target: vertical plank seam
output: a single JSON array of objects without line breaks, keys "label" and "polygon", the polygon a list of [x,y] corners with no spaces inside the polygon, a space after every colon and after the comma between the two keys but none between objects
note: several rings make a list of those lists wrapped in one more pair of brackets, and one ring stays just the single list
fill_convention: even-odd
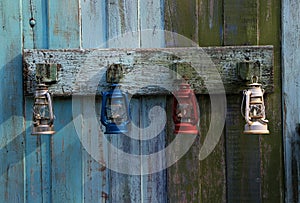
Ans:
[{"label": "vertical plank seam", "polygon": [[[223,23],[222,28],[222,34],[221,45],[224,46],[225,46],[225,33],[226,33],[225,31],[226,27],[225,12],[225,5],[224,1],[226,0],[223,0],[221,1],[222,5],[222,25]],[[226,127],[226,124],[225,125]],[[224,129],[225,131],[225,128]]]},{"label": "vertical plank seam", "polygon": [[137,19],[138,17],[137,21],[138,25],[137,24],[138,34],[138,45],[139,47],[137,48],[141,48],[142,43],[141,40],[141,33],[142,35],[141,28],[141,10],[140,12],[141,7],[140,2],[141,4],[140,0],[138,0],[137,3]]},{"label": "vertical plank seam", "polygon": [[[22,133],[24,137],[24,141],[23,150],[22,155],[23,153],[23,161],[22,159],[23,167],[23,198],[24,202],[26,202],[27,192],[26,187],[27,189],[26,174],[26,137],[26,126],[25,113],[26,115],[25,106],[25,97],[23,97],[22,100],[22,106],[23,126]],[[21,44],[21,52],[23,52],[24,48],[24,33],[23,26],[24,28],[23,21],[23,0],[19,0],[19,7],[20,29]],[[24,54],[22,53],[21,53],[22,55]]]},{"label": "vertical plank seam", "polygon": [[81,49],[83,47],[82,44],[83,40],[82,39],[82,14],[81,9],[82,11],[81,6],[81,0],[78,0],[78,15],[79,31],[79,48]]},{"label": "vertical plank seam", "polygon": [[256,38],[257,36],[256,44],[259,45],[260,44],[260,40],[258,39],[260,39],[260,35],[259,24],[260,24],[259,15],[260,11],[259,13],[260,8],[260,4],[259,0],[257,0],[257,11],[256,16],[257,14],[256,19],[257,20],[256,27],[256,33],[257,31]]}]

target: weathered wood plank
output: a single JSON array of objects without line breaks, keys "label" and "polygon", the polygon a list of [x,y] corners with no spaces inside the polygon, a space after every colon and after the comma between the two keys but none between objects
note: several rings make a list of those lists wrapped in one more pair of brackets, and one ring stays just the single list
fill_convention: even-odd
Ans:
[{"label": "weathered wood plank", "polygon": [[[219,111],[213,112],[211,110],[211,98],[207,95],[201,95],[198,97],[198,101],[200,112],[200,122],[199,126],[200,132],[200,137],[198,143],[198,153],[199,155],[198,160],[200,159],[198,172],[200,185],[199,191],[201,202],[226,202],[226,168],[229,166],[226,166],[225,147],[225,139],[224,132],[220,135],[215,146],[209,155],[204,159],[201,157],[203,148],[210,146],[206,146],[205,141],[208,137],[208,131],[211,130],[210,124],[213,123],[218,122],[212,118],[214,112],[220,115],[214,115],[218,118],[222,118],[221,112],[226,109],[219,109]],[[222,96],[216,96],[215,100],[216,99],[223,100]]]},{"label": "weathered wood plank", "polygon": [[[190,147],[188,151],[181,158],[177,157],[178,161],[168,168],[167,171],[168,183],[167,181],[168,198],[169,202],[201,202],[201,194],[202,188],[199,170],[200,160],[199,162],[200,140],[200,136],[197,136],[194,142]],[[168,97],[167,102],[167,106],[166,110],[167,114],[167,144],[170,145],[178,135],[174,134],[174,125],[172,116],[173,110],[172,104],[174,97]],[[182,143],[178,143],[174,148],[174,152],[178,152],[182,150]],[[178,156],[179,153],[175,153],[167,156]],[[183,135],[186,136],[196,136],[194,135]],[[200,128],[202,128],[202,124],[200,122]],[[201,104],[199,107],[201,108]]]},{"label": "weathered wood plank", "polygon": [[[247,82],[240,79],[237,73],[237,63],[249,60],[254,62],[258,61],[260,65],[261,73],[260,81],[267,92],[273,92],[273,48],[270,46],[244,46],[240,47],[217,47],[195,48],[157,49],[133,49],[121,50],[123,49],[93,50],[89,49],[83,50],[26,50],[24,54],[25,68],[24,83],[26,87],[26,94],[32,94],[34,85],[35,70],[36,64],[43,63],[55,63],[59,64],[58,73],[58,83],[50,85],[49,89],[55,96],[65,96],[75,94],[79,95],[98,94],[108,86],[105,79],[105,71],[109,65],[117,63],[123,65],[124,77],[121,83],[124,89],[130,93],[141,94],[167,94],[166,90],[159,88],[140,88],[142,87],[153,86],[170,88],[173,85],[169,67],[173,64],[178,62],[191,64],[191,68],[187,68],[178,74],[191,76],[190,82],[196,93],[208,93],[207,88],[212,92],[218,93],[219,87],[222,81],[227,93],[240,93],[245,87]],[[95,84],[99,84],[97,88]],[[219,76],[221,76],[221,82]]]},{"label": "weathered wood plank", "polygon": [[[171,202],[222,202],[226,201],[225,169],[220,166],[225,165],[224,144],[221,139],[215,147],[212,153],[203,160],[199,160],[202,150],[203,143],[207,136],[206,136],[209,126],[211,117],[210,106],[210,99],[208,95],[200,95],[198,101],[200,112],[200,118],[199,131],[200,135],[187,153],[173,166],[168,169],[168,195]],[[180,35],[173,34],[174,37],[169,37],[169,46],[218,46],[222,45],[223,29],[222,9],[223,4],[219,1],[203,0],[189,1],[189,5],[182,1],[166,1],[169,9],[165,16],[166,27],[175,33],[177,32]],[[170,133],[173,129],[169,123]],[[184,39],[182,35],[189,37]],[[169,140],[173,137],[171,133]],[[221,167],[216,167],[217,164]]]},{"label": "weathered wood plank", "polygon": [[[261,186],[262,202],[267,202],[284,201],[284,170],[283,155],[282,120],[282,115],[283,109],[281,100],[282,90],[281,83],[282,85],[281,39],[281,10],[282,0],[271,0],[267,1],[259,0],[259,23],[258,21],[259,35],[258,44],[272,44],[274,47],[274,85],[274,93],[266,95],[265,106],[266,104],[267,109],[266,113],[270,122],[268,126],[271,131],[271,136],[262,136],[260,140],[261,158],[261,171],[262,181]],[[297,98],[293,92],[293,98]],[[279,170],[274,170],[275,166]],[[283,56],[284,60],[287,58]]]},{"label": "weathered wood plank", "polygon": [[[106,168],[107,162],[106,156],[108,156],[106,146],[103,146],[103,131],[99,130],[100,116],[101,108],[90,108],[93,107],[101,107],[101,100],[93,97],[72,97],[73,104],[78,105],[78,108],[74,107],[78,111],[79,119],[78,127],[81,132],[80,138],[83,145],[82,158],[83,196],[84,202],[104,202],[108,200],[109,194],[109,178],[108,173],[109,169]],[[81,0],[81,19],[82,27],[81,34],[82,38],[81,45],[82,48],[98,48],[107,46],[107,15],[106,5],[107,1],[99,0],[89,1]],[[96,115],[99,123],[94,123],[93,117]]]},{"label": "weathered wood plank", "polygon": [[[108,40],[107,44],[109,48],[135,48],[140,47],[140,32],[139,22],[140,24],[139,15],[139,1],[113,0],[109,0],[107,3],[107,36]],[[119,170],[108,170],[109,180],[109,202],[142,202],[141,185],[141,177],[132,175],[128,173],[123,173]],[[137,128],[129,132],[128,137],[125,135],[106,135],[110,143],[117,147],[118,149],[130,154],[140,154],[140,143],[138,139],[130,139],[130,137],[135,137],[139,138],[139,128]],[[132,113],[132,122],[139,127],[140,114],[140,99],[133,99],[131,103]],[[124,158],[111,152],[108,148],[108,161],[110,165],[113,162],[119,162]],[[130,163],[120,166],[130,171],[131,164]],[[94,83],[98,84],[99,80]]]},{"label": "weathered wood plank", "polygon": [[48,4],[49,8],[48,13],[48,24],[46,24],[48,27],[48,46],[50,49],[63,48],[79,48],[81,44],[81,22],[79,14],[80,14],[80,8],[79,4],[80,0],[48,0]]},{"label": "weathered wood plank", "polygon": [[[227,102],[228,110],[226,122],[226,142],[227,178],[227,201],[232,202],[243,202],[247,201],[254,202],[261,202],[261,194],[260,147],[259,136],[246,136],[242,134],[245,122],[240,112],[242,94],[238,95],[240,96],[234,95],[227,96]],[[236,0],[224,1],[224,45],[256,45],[258,37],[258,1],[244,0],[234,1]]]},{"label": "weathered wood plank", "polygon": [[[136,168],[132,168],[132,164],[136,164],[140,165],[140,163],[133,163],[131,159],[125,164],[119,166],[123,168],[109,170],[109,184],[110,188],[109,199],[110,202],[142,202],[141,185],[141,177],[137,175],[130,175],[133,174],[139,174],[132,171]],[[140,117],[141,107],[140,98],[131,98],[130,102],[131,116],[132,114],[131,126],[132,126],[130,131],[127,135],[117,134],[109,134],[105,135],[108,140],[112,144],[120,150],[131,155],[140,155],[141,153],[139,129],[140,123]],[[119,156],[108,149],[108,162],[122,163],[124,158],[125,157]],[[108,163],[108,165],[113,165],[112,163]]]},{"label": "weathered wood plank", "polygon": [[223,37],[224,33],[223,24],[223,4],[221,1],[217,0],[199,0],[198,6],[199,8],[199,18],[199,24],[198,22],[199,32],[198,36],[199,40],[199,45],[202,46],[221,46],[223,43]]},{"label": "weathered wood plank", "polygon": [[[82,151],[81,144],[73,123],[72,110],[72,103],[69,97],[62,99],[54,99],[53,103],[56,119],[54,122],[56,133],[52,138],[51,142],[52,156],[51,170],[52,190],[52,202],[66,202],[70,201],[75,202],[79,202],[83,199],[82,194],[83,189],[82,178]],[[48,45],[50,49],[61,48],[79,48],[81,45],[81,30],[80,7],[80,0],[48,0],[47,2],[49,7],[48,14]]]},{"label": "weathered wood plank", "polygon": [[82,31],[81,32],[82,38],[81,47],[86,48],[99,48],[106,47],[107,45],[107,35],[106,30],[107,24],[106,5],[106,1],[100,0],[87,1],[85,0],[80,0],[81,12]]},{"label": "weathered wood plank", "polygon": [[[209,156],[200,162],[199,171],[201,184],[200,195],[201,202],[226,202],[226,165],[225,142],[225,132],[223,132],[213,150],[209,155]],[[223,24],[223,1],[211,0],[201,0],[198,2],[199,10],[199,46],[219,46],[223,45],[223,37],[224,33]],[[214,123],[218,121],[212,119],[213,113],[211,110],[210,98],[206,95],[200,95],[198,100],[200,111],[200,142],[204,143],[207,137],[207,134],[210,129],[210,122]],[[201,146],[200,157],[204,146],[203,144]],[[224,110],[222,109],[214,113],[220,113]],[[222,118],[220,114],[217,118]]]},{"label": "weathered wood plank", "polygon": [[[26,145],[25,158],[26,168],[25,172],[26,180],[26,201],[31,202],[51,201],[51,152],[51,137],[46,135],[46,136],[31,136],[32,124],[32,114],[33,98],[30,97],[25,98],[26,120]],[[32,1],[23,1],[23,47],[28,49],[39,48],[48,48],[48,19],[47,19],[48,7],[46,1],[40,1],[34,0]],[[33,21],[30,25],[30,20]]]},{"label": "weathered wood plank", "polygon": [[164,28],[163,16],[164,14],[164,8],[162,4],[163,1],[159,0],[149,0],[145,1],[140,1],[139,4],[139,8],[140,32],[140,47],[143,48],[156,48],[165,47]]},{"label": "weathered wood plank", "polygon": [[198,6],[196,0],[192,0],[187,2],[179,0],[166,0],[164,4],[164,8],[165,12],[164,11],[165,30],[172,32],[170,33],[166,33],[165,39],[166,43],[166,47],[183,47],[198,46],[198,36]]},{"label": "weathered wood plank", "polygon": [[281,17],[282,27],[282,51],[283,73],[282,90],[283,102],[282,106],[283,118],[283,139],[284,147],[285,179],[285,202],[300,202],[300,151],[299,147],[300,139],[299,135],[300,131],[299,125],[300,121],[299,112],[300,112],[299,77],[299,68],[300,64],[299,51],[300,44],[299,31],[299,23],[300,18],[299,14],[300,8],[300,2],[295,0],[288,1],[284,0],[282,2],[282,13]]},{"label": "weathered wood plank", "polygon": [[[164,116],[160,114],[162,110],[166,108],[166,98],[163,96],[156,96],[152,97],[142,97],[141,100],[140,122],[140,139],[141,155],[152,155],[157,152],[166,148],[166,132],[163,124]],[[163,1],[159,0],[150,0],[144,1],[140,0],[138,11],[139,15],[140,37],[140,48],[160,48],[165,47],[164,31],[164,12]],[[167,202],[167,180],[166,171],[163,166],[166,162],[165,156],[163,155],[156,158],[156,160],[151,160],[141,157],[141,167],[142,171],[141,182],[141,198],[142,202],[153,202],[162,203]],[[153,69],[150,68],[148,74],[147,71],[142,71],[147,75],[153,75]],[[162,166],[159,171],[151,171],[150,169],[158,166]],[[164,71],[158,70],[159,73]],[[148,171],[148,174],[143,172]]]},{"label": "weathered wood plank", "polygon": [[2,202],[25,202],[24,181],[24,171],[25,167],[23,162],[25,146],[24,139],[25,133],[23,101],[23,89],[21,84],[22,78],[20,74],[22,71],[22,24],[21,20],[22,16],[22,3],[19,1],[0,1],[0,20],[1,24],[0,47],[1,51],[0,56],[0,120],[0,190],[0,198]]},{"label": "weathered wood plank", "polygon": [[140,34],[139,29],[138,6],[138,1],[114,0],[108,0],[106,5],[107,7],[107,47],[112,48],[135,48],[140,47]]},{"label": "weathered wood plank", "polygon": [[228,0],[224,2],[224,6],[223,4],[224,9],[223,13],[224,17],[224,45],[256,45],[258,41],[256,40],[259,38],[258,27],[258,20],[259,22],[258,13],[258,5],[259,7],[258,1],[244,0]]},{"label": "weathered wood plank", "polygon": [[[166,134],[165,130],[166,118],[163,114],[166,107],[166,98],[163,96],[152,96],[148,97],[143,97],[141,100],[140,123],[141,149],[141,155],[151,155],[157,152],[159,152],[165,149],[166,139]],[[166,156],[162,152],[161,156],[155,156],[156,159],[148,159],[148,156],[145,157],[141,156],[141,170],[143,175],[141,177],[142,188],[141,189],[142,200],[145,202],[149,202],[162,203],[167,202],[167,183],[166,172],[164,167],[166,162]]]}]

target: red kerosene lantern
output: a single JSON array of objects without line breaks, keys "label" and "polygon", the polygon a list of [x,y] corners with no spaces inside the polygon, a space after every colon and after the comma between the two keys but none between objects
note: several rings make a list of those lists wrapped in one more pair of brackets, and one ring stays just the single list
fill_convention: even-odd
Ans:
[{"label": "red kerosene lantern", "polygon": [[185,83],[181,83],[179,86],[179,90],[175,92],[174,92],[173,113],[173,118],[175,125],[175,129],[174,133],[177,134],[198,134],[198,130],[197,126],[199,119],[199,117],[198,112],[199,112],[196,98],[194,92],[190,87],[190,85]]}]

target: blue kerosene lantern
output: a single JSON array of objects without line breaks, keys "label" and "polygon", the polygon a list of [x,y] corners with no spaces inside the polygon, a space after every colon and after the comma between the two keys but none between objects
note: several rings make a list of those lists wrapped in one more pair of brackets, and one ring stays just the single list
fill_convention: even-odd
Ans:
[{"label": "blue kerosene lantern", "polygon": [[120,89],[120,85],[116,84],[112,84],[112,89],[106,92],[102,92],[102,97],[103,95],[102,101],[101,118],[101,122],[106,128],[105,134],[119,134],[128,132],[129,117],[130,113],[129,110],[129,106],[127,94],[122,92]]}]

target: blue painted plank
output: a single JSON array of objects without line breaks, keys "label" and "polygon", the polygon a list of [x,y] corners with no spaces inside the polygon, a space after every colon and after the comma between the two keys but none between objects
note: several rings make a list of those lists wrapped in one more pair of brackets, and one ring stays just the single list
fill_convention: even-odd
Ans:
[{"label": "blue painted plank", "polygon": [[[83,198],[82,197],[82,149],[81,144],[73,123],[71,98],[59,99],[54,98],[54,111],[56,118],[54,123],[57,133],[53,136],[51,141],[52,157],[51,173],[52,177],[52,202],[81,202]],[[80,8],[80,0],[48,0],[49,9],[48,10],[48,45],[50,49],[63,48],[79,48],[81,44],[81,31]]]},{"label": "blue painted plank", "polygon": [[299,22],[300,18],[299,14],[300,10],[300,2],[296,0],[282,0],[282,46],[283,68],[283,78],[282,82],[283,84],[282,88],[283,92],[283,104],[282,109],[284,121],[283,122],[284,153],[285,171],[285,180],[286,186],[285,195],[285,202],[300,202],[300,150],[299,146],[300,140],[299,136],[300,130],[300,118],[299,114],[300,110],[300,90],[299,81],[300,69],[299,71],[300,63],[299,53],[300,47]]},{"label": "blue painted plank", "polygon": [[52,136],[51,146],[52,148],[51,159],[52,157],[52,202],[82,202],[82,168],[81,147],[79,138],[76,133],[75,127],[72,121],[73,120],[72,113],[72,101],[68,98],[65,99],[55,99],[53,103],[54,105],[54,112],[56,116],[56,119],[54,123],[57,133]]},{"label": "blue painted plank", "polygon": [[125,157],[121,155],[112,153],[109,147],[108,152],[109,161],[108,165],[112,165],[115,163],[123,163],[117,168],[111,168],[114,170],[110,170],[109,177],[110,183],[110,191],[109,202],[142,202],[141,197],[141,180],[139,176],[131,174],[140,174],[140,167],[132,167],[136,165],[140,166],[140,161],[135,159],[134,156],[140,154],[139,127],[140,100],[139,98],[131,98],[130,104],[132,119],[131,128],[130,132],[126,135],[111,134],[106,136],[108,139],[117,149],[129,154],[130,154],[131,159],[124,163]]},{"label": "blue painted plank", "polygon": [[22,39],[21,35],[22,29],[22,25],[20,20],[22,7],[19,1],[10,1],[6,0],[0,2],[0,20],[1,24],[0,47],[2,51],[0,55],[0,121],[0,171],[0,198],[2,202],[24,202],[24,167],[23,158],[25,145],[24,142],[24,136],[23,101],[22,68]]},{"label": "blue painted plank", "polygon": [[48,42],[49,48],[53,49],[60,48],[79,48],[81,39],[81,30],[80,7],[80,0],[48,0],[49,9],[48,10],[48,23],[45,25],[48,26]]},{"label": "blue painted plank", "polygon": [[[26,201],[31,202],[40,202],[44,201],[49,202],[51,201],[51,151],[51,136],[47,135],[43,136],[31,136],[32,124],[32,112],[33,98],[25,98],[26,124],[27,129],[26,132],[26,141],[25,162],[26,168],[25,172],[26,180]],[[46,0],[40,1],[36,0],[22,2],[23,14],[23,47],[27,49],[39,48],[44,49],[48,48],[48,18],[48,5]],[[30,20],[34,20],[34,24],[30,24]]]},{"label": "blue painted plank", "polygon": [[81,131],[80,137],[83,147],[82,155],[83,179],[83,197],[86,202],[104,202],[107,197],[109,192],[107,188],[108,186],[108,177],[106,172],[105,151],[105,147],[103,143],[103,133],[100,128],[100,114],[101,102],[93,96],[89,96],[85,97],[73,97],[73,106],[76,106],[76,113],[73,115],[76,115],[76,120],[80,120],[74,124],[81,127],[77,130]]},{"label": "blue painted plank", "polygon": [[[166,122],[166,118],[163,114],[165,113],[166,105],[166,97],[162,96],[158,96],[154,97],[143,97],[141,103],[141,113],[140,117],[141,129],[143,129],[140,135],[143,140],[141,143],[141,152],[143,155],[147,155],[151,156],[153,154],[164,150],[166,146],[166,130],[165,126]],[[150,174],[141,176],[142,188],[141,192],[143,202],[154,202],[160,203],[167,202],[167,177],[166,170],[163,170],[167,158],[163,155],[156,157],[156,160],[150,159],[143,157],[142,160],[142,170],[144,174]]]},{"label": "blue painted plank", "polygon": [[[141,154],[150,155],[154,153],[165,149],[166,145],[166,132],[164,127],[161,131],[159,129],[162,122],[163,116],[160,115],[157,107],[161,107],[165,112],[166,106],[166,97],[143,97],[141,103],[141,111],[140,116],[141,128],[150,127],[149,131],[142,130],[140,133],[140,137],[155,136],[154,138],[147,140],[141,141]],[[140,33],[140,48],[156,48],[165,47],[164,16],[164,1],[158,0],[149,0],[147,1],[139,1],[139,13]],[[163,167],[166,161],[163,156],[152,162],[142,160],[142,169],[150,172],[150,174],[141,176],[141,192],[143,202],[167,202],[167,173],[165,169],[155,173],[151,172],[150,168],[159,166]],[[153,108],[158,110],[152,112],[156,114],[152,121],[149,120],[149,111]],[[154,125],[155,121],[161,121]]]},{"label": "blue painted plank", "polygon": [[82,48],[102,48],[107,46],[107,29],[106,31],[107,24],[106,5],[106,1],[100,0],[95,0],[91,1],[81,0],[81,10],[82,32]]},{"label": "blue painted plank", "polygon": [[138,48],[140,45],[139,23],[138,14],[138,1],[114,0],[107,0],[107,31],[108,35],[107,37],[108,41],[107,46],[110,48]]},{"label": "blue painted plank", "polygon": [[140,1],[140,11],[139,9],[140,17],[139,15],[140,21],[140,26],[141,36],[140,43],[142,48],[158,48],[165,47],[165,40],[164,35],[165,37],[164,26],[164,1],[162,0],[148,0],[146,1]]},{"label": "blue painted plank", "polygon": [[[108,37],[107,35],[108,42],[107,44],[109,48],[138,48],[140,45],[140,40],[138,10],[138,1],[112,0],[107,0],[107,27]],[[121,171],[115,171],[109,170],[109,181],[110,179],[109,188],[110,192],[109,197],[109,202],[142,202],[141,195],[141,177],[127,174],[119,173]],[[131,139],[130,137],[139,137],[139,122],[140,118],[139,109],[140,109],[139,100],[132,100],[131,106],[132,108],[132,120],[136,125],[138,127],[128,133],[129,137],[124,136],[108,135],[107,137],[112,144],[118,147],[118,149],[126,152],[130,154],[139,154],[140,148],[139,140]],[[124,158],[111,154],[108,149],[109,163],[117,160],[121,160]],[[130,166],[123,166],[127,168]]]},{"label": "blue painted plank", "polygon": [[[107,150],[105,145],[103,147],[103,134],[99,127],[99,123],[93,123],[92,118],[98,115],[98,121],[100,121],[99,119],[101,103],[98,99],[95,102],[95,98],[86,97],[84,98],[77,98],[78,104],[81,106],[78,113],[82,115],[82,132],[81,139],[83,143],[82,159],[83,175],[83,198],[85,202],[106,202],[109,194],[109,184],[108,170],[106,167],[105,158]],[[107,28],[106,1],[99,0],[89,1],[81,0],[81,11],[82,33],[82,48],[102,48],[107,46],[107,33],[106,26]],[[99,107],[94,110],[90,108],[92,106]]]},{"label": "blue painted plank", "polygon": [[[22,1],[23,9],[23,44],[24,48],[29,49],[35,48],[40,49],[46,49],[49,47],[48,44],[48,28],[49,30],[48,23],[48,11],[49,9],[48,4],[48,0],[32,0],[28,1]],[[30,20],[33,19],[35,23],[34,27],[30,25]]]}]

